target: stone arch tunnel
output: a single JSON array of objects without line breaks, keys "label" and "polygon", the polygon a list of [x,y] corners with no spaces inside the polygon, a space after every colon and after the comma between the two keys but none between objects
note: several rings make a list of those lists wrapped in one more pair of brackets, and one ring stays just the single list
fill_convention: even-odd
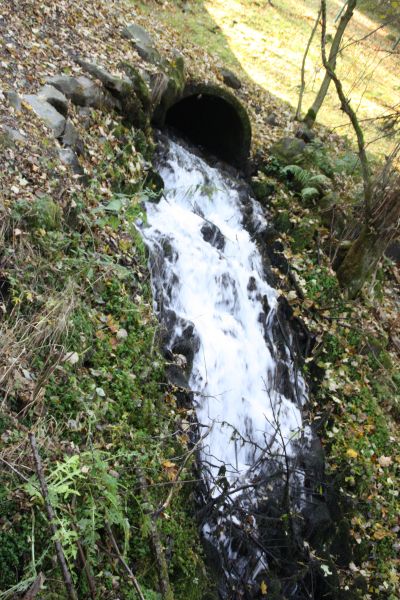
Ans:
[{"label": "stone arch tunnel", "polygon": [[161,126],[170,127],[192,143],[202,148],[210,154],[238,168],[244,168],[250,152],[251,136],[251,126],[246,110],[233,94],[217,86],[202,84],[187,85],[183,93],[168,106],[158,120]]}]

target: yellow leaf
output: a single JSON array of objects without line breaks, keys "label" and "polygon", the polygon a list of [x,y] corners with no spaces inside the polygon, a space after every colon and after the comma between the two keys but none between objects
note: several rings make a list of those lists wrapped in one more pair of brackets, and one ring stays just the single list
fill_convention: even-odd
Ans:
[{"label": "yellow leaf", "polygon": [[358,456],[358,452],[355,450],[351,448],[349,448],[346,453],[346,456],[349,458],[357,458]]},{"label": "yellow leaf", "polygon": [[267,595],[267,585],[265,581],[263,580],[260,585],[260,589],[262,597]]},{"label": "yellow leaf", "polygon": [[383,529],[377,529],[373,534],[373,538],[376,540],[381,540],[385,538],[386,536],[390,535],[390,532],[382,528]]},{"label": "yellow leaf", "polygon": [[176,468],[176,464],[168,460],[164,460],[166,461],[163,461],[162,466],[167,469],[174,468]]}]

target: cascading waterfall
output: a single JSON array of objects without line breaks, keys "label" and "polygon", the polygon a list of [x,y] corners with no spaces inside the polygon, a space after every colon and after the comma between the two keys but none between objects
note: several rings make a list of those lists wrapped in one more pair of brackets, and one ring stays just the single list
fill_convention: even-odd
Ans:
[{"label": "cascading waterfall", "polygon": [[[280,489],[279,502],[284,503],[289,494],[293,504],[301,504],[304,493],[302,486],[304,475],[295,460],[301,446],[312,437],[302,418],[302,407],[306,398],[306,387],[296,368],[289,345],[290,341],[279,333],[279,293],[267,283],[262,257],[255,242],[244,226],[244,213],[252,215],[253,227],[259,233],[267,226],[258,204],[243,189],[243,184],[219,169],[213,168],[185,147],[173,141],[166,141],[167,149],[160,161],[159,172],[164,182],[164,193],[159,202],[146,202],[147,224],[141,226],[141,232],[150,250],[153,285],[157,311],[168,330],[167,344],[172,358],[188,375],[201,438],[200,459],[206,493],[203,501],[214,509],[203,522],[203,536],[218,550],[227,585],[225,597],[243,597],[268,569],[269,558],[263,546],[257,515],[272,489]],[[239,531],[248,535],[246,544],[237,535]]]}]

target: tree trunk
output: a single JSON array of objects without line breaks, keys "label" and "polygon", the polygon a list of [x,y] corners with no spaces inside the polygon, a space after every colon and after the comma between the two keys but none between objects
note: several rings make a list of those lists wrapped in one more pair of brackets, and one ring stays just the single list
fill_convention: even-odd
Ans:
[{"label": "tree trunk", "polygon": [[392,174],[390,184],[385,186],[375,186],[373,201],[373,213],[369,224],[364,226],[359,236],[351,246],[337,272],[338,279],[341,285],[345,290],[348,297],[353,298],[359,293],[366,280],[376,269],[388,245],[400,230],[400,174]]},{"label": "tree trunk", "polygon": [[[342,39],[347,26],[352,17],[358,0],[348,0],[347,6],[345,11],[341,18],[333,40],[329,55],[328,62],[333,72],[335,70],[337,58],[339,52]],[[308,111],[304,120],[307,127],[311,128],[314,124],[318,113],[324,101],[329,88],[331,78],[327,72],[326,73],[318,93],[312,105]]]}]

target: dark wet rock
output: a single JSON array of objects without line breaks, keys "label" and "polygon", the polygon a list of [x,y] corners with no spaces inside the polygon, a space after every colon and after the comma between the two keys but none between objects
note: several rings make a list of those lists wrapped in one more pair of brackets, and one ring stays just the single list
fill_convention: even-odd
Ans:
[{"label": "dark wet rock", "polygon": [[65,165],[69,166],[76,175],[83,175],[84,171],[79,161],[77,154],[69,147],[60,148],[59,155],[61,162]]},{"label": "dark wet rock", "polygon": [[151,36],[144,28],[139,25],[132,23],[125,27],[122,32],[122,36],[130,40],[141,58],[148,62],[157,64],[161,59],[161,57],[155,46],[155,44]]},{"label": "dark wet rock", "polygon": [[306,474],[309,473],[318,474],[319,479],[323,475],[325,460],[324,450],[320,441],[317,437],[314,437],[307,446],[300,449],[298,456],[299,463],[304,470]]},{"label": "dark wet rock", "polygon": [[46,84],[38,91],[38,97],[44,100],[50,104],[61,114],[66,118],[68,111],[68,101],[65,95],[52,85]]},{"label": "dark wet rock", "polygon": [[166,366],[166,372],[168,380],[171,384],[180,388],[188,388],[188,378],[185,374],[183,369],[178,365],[171,363]]},{"label": "dark wet rock", "polygon": [[247,288],[248,291],[252,292],[257,290],[257,285],[255,277],[251,276],[248,283]]},{"label": "dark wet rock", "polygon": [[351,537],[351,527],[346,519],[342,518],[335,525],[335,533],[330,548],[330,553],[336,557],[336,561],[338,565],[344,567],[354,560],[353,552],[350,541]]},{"label": "dark wet rock", "polygon": [[242,84],[239,78],[230,70],[226,68],[220,68],[219,72],[226,86],[231,87],[231,88],[237,90],[241,88]]},{"label": "dark wet rock", "polygon": [[223,250],[225,246],[225,240],[224,236],[218,227],[214,224],[210,222],[206,222],[201,228],[201,232],[204,240],[219,250]]},{"label": "dark wet rock", "polygon": [[6,91],[5,93],[5,97],[6,97],[11,107],[15,109],[17,111],[21,111],[22,105],[21,101],[21,97],[14,91]]},{"label": "dark wet rock", "polygon": [[[163,251],[163,255],[168,261],[173,262],[176,257],[177,257],[177,253],[172,246],[170,238],[165,237],[160,240],[160,244]],[[179,281],[176,275],[172,276],[171,287],[180,282]],[[167,289],[168,294],[169,289]]]},{"label": "dark wet rock", "polygon": [[23,96],[23,100],[28,104],[39,118],[44,122],[46,126],[50,128],[56,138],[60,137],[64,131],[66,122],[65,117],[61,114],[50,104],[36,95],[27,94]]},{"label": "dark wet rock", "polygon": [[[162,311],[162,324],[163,328],[160,337],[161,347],[166,351],[170,351],[175,355],[183,355],[186,360],[186,366],[184,370],[184,375],[189,378],[192,368],[194,356],[200,347],[200,341],[196,333],[195,328],[193,323],[180,317],[171,309]],[[177,330],[181,332],[177,338],[176,334]]]},{"label": "dark wet rock", "polygon": [[283,165],[289,165],[300,164],[304,159],[304,151],[306,147],[306,143],[300,139],[286,136],[271,146],[271,154],[277,158]]},{"label": "dark wet rock", "polygon": [[196,352],[198,352],[200,345],[199,339],[195,331],[194,325],[190,322],[186,322],[183,327],[181,336],[176,340],[174,341],[172,349],[174,354],[182,354],[187,360],[185,372],[189,376],[192,369],[193,361]]},{"label": "dark wet rock", "polygon": [[264,243],[267,244],[271,244],[275,242],[279,236],[279,232],[271,225],[269,225],[263,230],[262,234],[262,238]]}]

